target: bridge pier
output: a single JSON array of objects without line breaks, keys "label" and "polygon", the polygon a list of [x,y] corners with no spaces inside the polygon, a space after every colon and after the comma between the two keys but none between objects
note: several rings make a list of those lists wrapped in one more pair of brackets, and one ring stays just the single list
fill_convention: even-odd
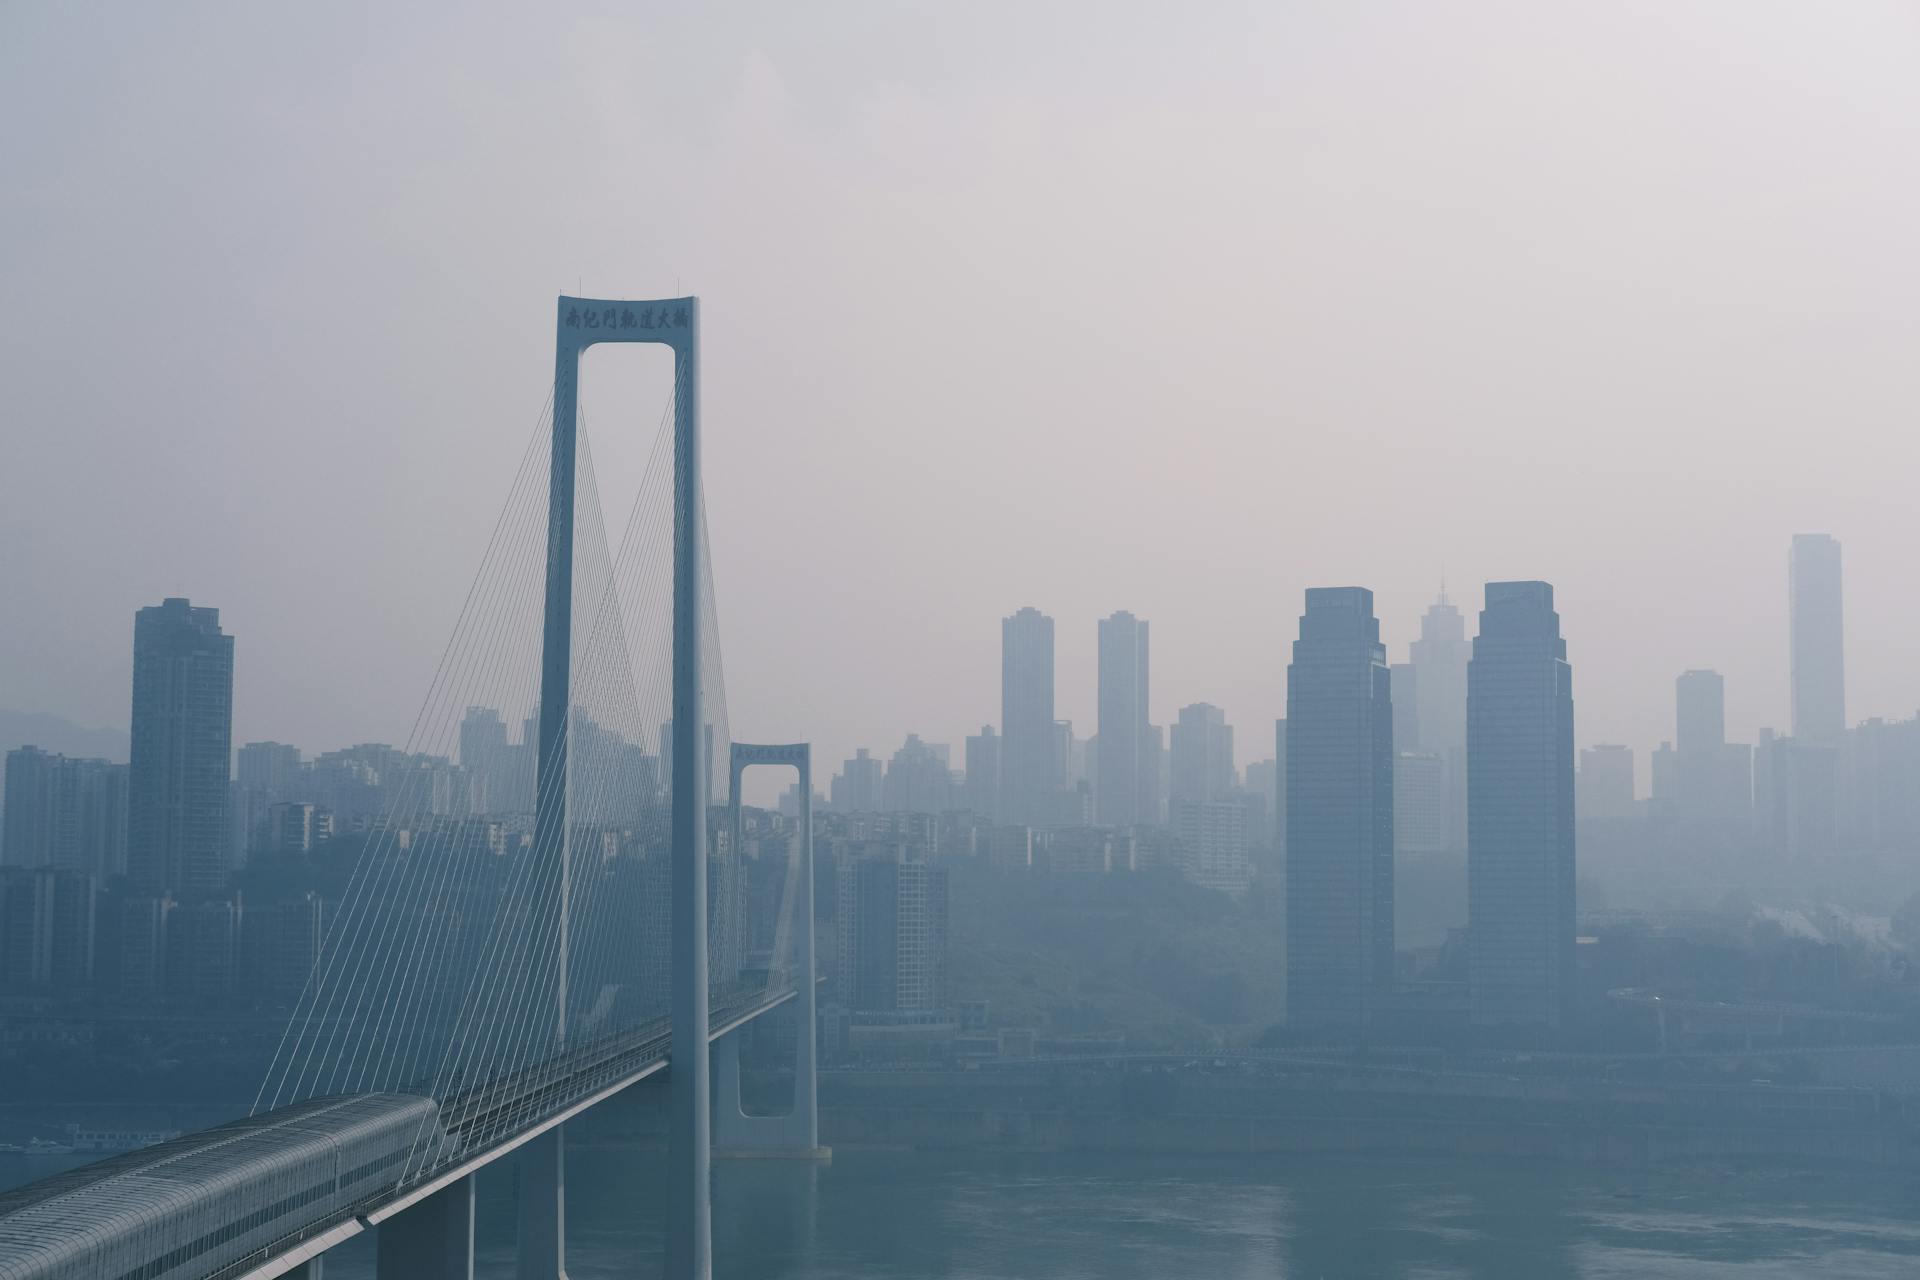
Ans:
[{"label": "bridge pier", "polygon": [[518,1185],[519,1219],[517,1280],[566,1280],[565,1252],[564,1125],[558,1125],[523,1144],[518,1154]]},{"label": "bridge pier", "polygon": [[718,1078],[713,1127],[713,1149],[715,1156],[745,1158],[831,1159],[831,1150],[818,1143],[817,1102],[812,1071],[799,1070],[801,1058],[810,1060],[811,1036],[795,1037],[802,1043],[796,1054],[793,1109],[782,1115],[754,1115],[746,1112],[741,1100],[740,1055],[741,1027],[716,1040]]},{"label": "bridge pier", "polygon": [[376,1246],[378,1280],[474,1280],[474,1177],[468,1174],[400,1213],[379,1223]]}]

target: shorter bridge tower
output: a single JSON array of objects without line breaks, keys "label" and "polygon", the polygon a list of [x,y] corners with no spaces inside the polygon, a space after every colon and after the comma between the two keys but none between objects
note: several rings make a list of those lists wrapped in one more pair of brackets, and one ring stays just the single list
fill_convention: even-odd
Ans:
[{"label": "shorter bridge tower", "polygon": [[740,1027],[726,1032],[716,1040],[718,1077],[712,1133],[714,1153],[724,1156],[817,1159],[830,1158],[830,1150],[819,1145],[817,1097],[817,1035],[812,796],[809,743],[770,745],[733,742],[730,749],[729,827],[734,857],[740,856],[743,840],[741,777],[751,766],[792,766],[798,773],[799,811],[798,858],[788,880],[789,901],[782,903],[782,916],[794,922],[794,972],[796,1020],[793,1105],[785,1115],[753,1115],[742,1106],[740,1084]]}]

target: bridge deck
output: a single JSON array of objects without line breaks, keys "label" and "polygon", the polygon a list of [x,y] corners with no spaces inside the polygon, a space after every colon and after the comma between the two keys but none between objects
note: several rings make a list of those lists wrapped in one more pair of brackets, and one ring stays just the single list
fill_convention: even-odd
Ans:
[{"label": "bridge deck", "polygon": [[[230,1265],[208,1280],[274,1280],[330,1248],[398,1214],[448,1186],[509,1155],[523,1145],[669,1066],[671,1035],[667,1018],[646,1026],[590,1043],[553,1061],[450,1097],[441,1110],[450,1136],[489,1133],[500,1135],[476,1150],[462,1149],[454,1160],[410,1177],[344,1213],[319,1220],[260,1254]],[[787,988],[715,1003],[710,1014],[710,1042],[796,998],[796,989]]]},{"label": "bridge deck", "polygon": [[[438,1102],[428,1092],[355,1094],[308,1100],[48,1178],[9,1193],[0,1204],[0,1276],[114,1274],[205,1275],[214,1280],[270,1280],[512,1152],[533,1139],[670,1065],[670,1021],[663,1019],[585,1043],[536,1066],[446,1093]],[[718,1038],[796,997],[794,988],[725,992],[713,1003],[709,1039]]]}]

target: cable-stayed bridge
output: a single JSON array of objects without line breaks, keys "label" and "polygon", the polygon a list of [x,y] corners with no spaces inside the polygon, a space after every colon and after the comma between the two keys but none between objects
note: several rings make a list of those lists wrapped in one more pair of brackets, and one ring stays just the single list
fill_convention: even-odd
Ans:
[{"label": "cable-stayed bridge", "polygon": [[[328,1248],[372,1230],[382,1280],[471,1276],[475,1172],[503,1158],[519,1162],[519,1275],[527,1280],[564,1277],[565,1122],[662,1070],[670,1087],[668,1277],[710,1276],[709,1156],[713,1148],[816,1157],[811,782],[807,747],[736,744],[730,734],[700,472],[698,300],[615,301],[560,298],[553,385],[413,728],[404,759],[459,759],[458,769],[416,768],[391,785],[248,1118],[0,1194],[0,1280],[228,1280],[319,1275]],[[672,391],[619,539],[609,539],[578,390],[581,352],[603,342],[663,344],[673,356]],[[738,1031],[790,1003],[794,1022],[794,1108],[784,1117],[746,1116],[739,1105]],[[741,772],[759,764],[798,769],[799,822],[747,824],[739,800]],[[710,1097],[709,1045],[719,1045],[720,1097]]]}]

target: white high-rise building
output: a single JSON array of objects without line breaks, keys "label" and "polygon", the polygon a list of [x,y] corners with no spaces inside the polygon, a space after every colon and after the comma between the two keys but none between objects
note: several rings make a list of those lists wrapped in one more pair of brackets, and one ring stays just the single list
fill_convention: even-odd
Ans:
[{"label": "white high-rise building", "polygon": [[1171,766],[1170,801],[1176,809],[1183,803],[1204,803],[1224,799],[1234,790],[1236,779],[1233,757],[1232,729],[1225,720],[1223,710],[1208,703],[1195,703],[1181,709],[1171,731],[1170,762]]},{"label": "white high-rise building", "polygon": [[1844,679],[1844,638],[1840,542],[1827,534],[1798,534],[1792,540],[1789,562],[1789,591],[1792,736],[1803,742],[1832,743],[1846,730]]},{"label": "white high-rise building", "polygon": [[1149,624],[1122,610],[1098,622],[1098,715],[1094,769],[1096,821],[1102,826],[1125,826],[1154,822],[1158,815],[1155,793],[1157,772],[1149,734]]},{"label": "white high-rise building", "polygon": [[[1406,723],[1419,736],[1410,742],[1396,732],[1395,750],[1432,754],[1441,760],[1445,826],[1448,848],[1463,848],[1466,835],[1466,767],[1467,665],[1472,650],[1466,637],[1464,617],[1443,592],[1422,618],[1420,637],[1410,644],[1413,713],[1402,720],[1396,707],[1396,730]],[[1394,701],[1398,704],[1402,690],[1394,688]]]},{"label": "white high-rise building", "polygon": [[1055,794],[1062,782],[1056,768],[1058,756],[1054,707],[1054,619],[1028,606],[1002,620],[1002,700],[999,803],[999,822],[1024,825],[1049,824],[1054,815]]}]

